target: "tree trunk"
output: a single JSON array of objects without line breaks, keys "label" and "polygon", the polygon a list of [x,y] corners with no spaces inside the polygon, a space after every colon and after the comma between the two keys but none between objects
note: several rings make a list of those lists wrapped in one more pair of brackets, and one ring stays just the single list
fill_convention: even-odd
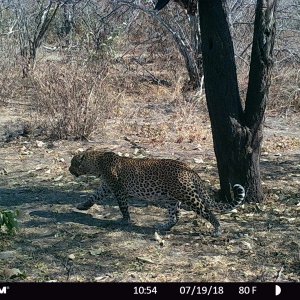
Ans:
[{"label": "tree trunk", "polygon": [[262,125],[270,81],[271,60],[275,33],[275,16],[276,0],[257,0],[255,24],[248,90],[245,111],[243,111],[239,92],[233,46],[226,14],[226,0],[199,0],[199,13],[202,42],[202,49],[204,76],[207,103],[212,127],[213,140],[220,180],[221,191],[220,196],[230,202],[231,197],[230,187],[237,183],[242,184],[246,190],[246,201],[262,202],[263,198],[260,175],[259,161],[262,137]]}]

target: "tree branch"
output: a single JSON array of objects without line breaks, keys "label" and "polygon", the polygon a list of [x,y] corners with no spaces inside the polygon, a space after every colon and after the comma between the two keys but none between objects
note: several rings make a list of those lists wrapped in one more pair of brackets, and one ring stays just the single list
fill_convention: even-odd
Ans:
[{"label": "tree branch", "polygon": [[201,73],[197,65],[197,62],[194,55],[194,51],[191,45],[186,37],[180,27],[176,30],[167,22],[154,10],[150,10],[140,5],[135,4],[130,1],[122,0],[118,0],[117,3],[128,6],[141,11],[149,15],[158,21],[160,25],[168,31],[172,36],[174,40],[179,51],[184,59],[186,67],[188,71],[191,81],[195,81],[198,88],[201,84]]},{"label": "tree branch", "polygon": [[247,92],[245,110],[245,125],[252,129],[255,133],[258,129],[263,119],[269,90],[272,64],[272,57],[275,37],[275,16],[277,0],[257,0],[256,13],[254,25],[254,31],[250,67],[248,88]]}]

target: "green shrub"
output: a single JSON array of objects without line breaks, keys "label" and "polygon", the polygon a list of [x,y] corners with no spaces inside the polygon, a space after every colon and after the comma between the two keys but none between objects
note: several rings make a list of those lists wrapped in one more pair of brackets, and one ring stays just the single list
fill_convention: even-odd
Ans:
[{"label": "green shrub", "polygon": [[15,233],[18,228],[18,223],[17,218],[19,215],[19,211],[5,210],[0,210],[0,228],[5,227],[9,233]]}]

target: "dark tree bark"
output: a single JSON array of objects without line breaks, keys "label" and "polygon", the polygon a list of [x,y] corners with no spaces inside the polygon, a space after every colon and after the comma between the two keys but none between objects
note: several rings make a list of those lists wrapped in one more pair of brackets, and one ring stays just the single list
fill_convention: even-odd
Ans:
[{"label": "dark tree bark", "polygon": [[212,1],[208,0],[199,0],[199,11],[202,45],[202,50],[205,88],[208,108],[210,116],[215,151],[219,173],[222,198],[231,199],[229,187],[236,183],[242,184],[247,190],[246,201],[262,202],[263,198],[259,162],[262,138],[262,126],[270,82],[270,73],[272,62],[272,53],[275,35],[275,22],[276,0],[258,0],[257,3],[249,78],[248,91],[246,100],[245,111],[242,107],[238,86],[233,46],[226,14],[226,0],[220,0]]}]

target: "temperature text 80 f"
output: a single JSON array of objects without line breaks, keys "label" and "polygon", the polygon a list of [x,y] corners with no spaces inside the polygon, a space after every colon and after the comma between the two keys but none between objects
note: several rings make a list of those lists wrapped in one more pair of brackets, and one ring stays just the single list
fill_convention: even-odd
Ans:
[{"label": "temperature text 80 f", "polygon": [[244,294],[246,295],[253,294],[251,295],[255,294],[256,290],[257,292],[257,287],[255,286],[250,286],[252,287],[246,286],[240,286],[239,289],[239,294]]}]

